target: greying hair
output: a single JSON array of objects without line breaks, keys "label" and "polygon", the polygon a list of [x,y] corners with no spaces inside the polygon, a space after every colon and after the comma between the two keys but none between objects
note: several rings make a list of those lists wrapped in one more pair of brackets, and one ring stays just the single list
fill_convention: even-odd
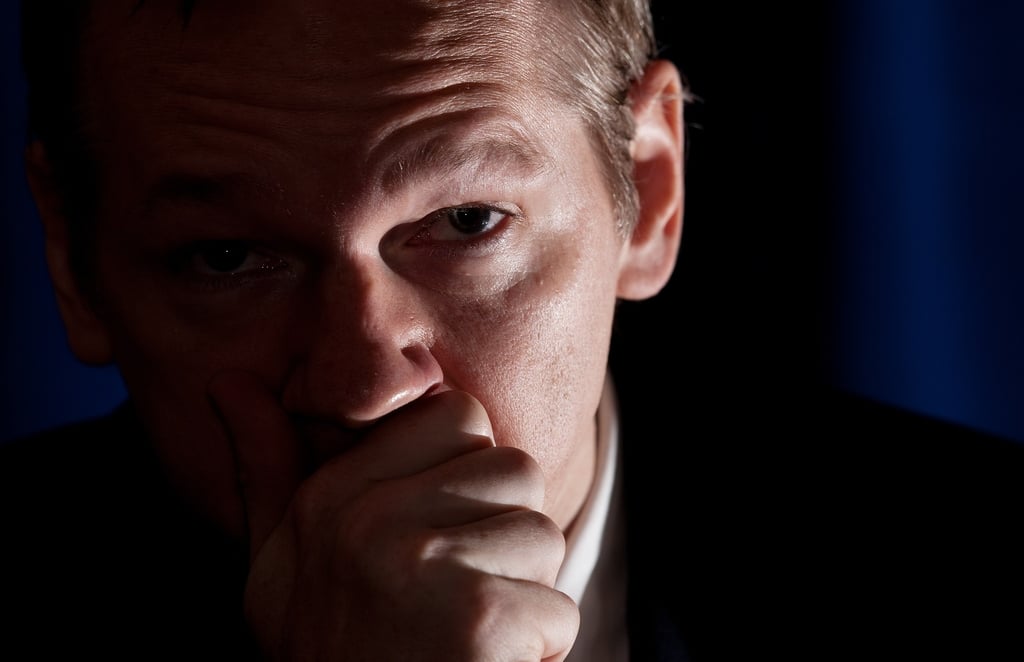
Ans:
[{"label": "greying hair", "polygon": [[570,73],[564,93],[570,95],[567,100],[577,109],[590,132],[594,146],[603,163],[607,185],[613,201],[618,227],[624,237],[630,232],[636,219],[639,204],[634,183],[630,145],[634,132],[633,117],[629,103],[629,92],[633,83],[641,77],[649,61],[656,56],[656,44],[652,18],[648,0],[576,0],[567,3],[565,34],[571,37],[570,47],[548,49],[558,61],[556,70]]}]

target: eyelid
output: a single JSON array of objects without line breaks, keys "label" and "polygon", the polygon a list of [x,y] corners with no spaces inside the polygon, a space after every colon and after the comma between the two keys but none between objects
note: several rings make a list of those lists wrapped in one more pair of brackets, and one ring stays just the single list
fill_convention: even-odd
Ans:
[{"label": "eyelid", "polygon": [[[514,220],[520,217],[522,212],[518,206],[511,203],[501,202],[468,202],[468,203],[449,206],[433,211],[418,222],[419,227],[411,239],[414,244],[418,243],[461,244],[474,245],[488,242],[505,227],[509,220]],[[491,228],[476,234],[464,234],[461,238],[446,240],[442,239],[438,240],[429,236],[431,230],[439,223],[449,222],[448,214],[455,210],[478,209],[500,214],[504,217]]]},{"label": "eyelid", "polygon": [[[270,276],[290,267],[290,263],[278,254],[263,247],[257,242],[238,239],[208,239],[189,242],[172,252],[170,263],[171,272],[192,286],[207,290],[217,290],[243,286]],[[202,257],[202,253],[218,245],[237,244],[245,248],[248,252],[242,266],[254,259],[259,261],[257,265],[236,271],[218,272],[212,269],[205,273],[197,263]]]}]

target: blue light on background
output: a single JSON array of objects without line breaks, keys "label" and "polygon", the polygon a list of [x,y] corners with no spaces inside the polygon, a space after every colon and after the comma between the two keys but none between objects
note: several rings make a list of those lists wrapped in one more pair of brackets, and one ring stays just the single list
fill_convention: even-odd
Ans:
[{"label": "blue light on background", "polygon": [[1024,42],[1020,38],[1024,7],[1017,2],[870,1],[844,3],[837,29],[839,64],[830,83],[836,105],[835,209],[836,213],[832,365],[836,382],[847,389],[931,415],[1024,441],[1024,286],[1021,155],[1024,151],[1024,79],[1018,71],[1024,60]]},{"label": "blue light on background", "polygon": [[0,170],[4,183],[0,199],[0,211],[3,215],[0,267],[0,307],[3,316],[2,349],[3,380],[0,395],[0,442],[51,426],[106,412],[123,399],[124,390],[119,375],[111,368],[88,367],[78,363],[68,348],[45,267],[42,230],[28,191],[22,159],[22,150],[25,140],[25,91],[20,69],[17,3],[4,3],[0,20],[0,56],[3,60],[3,104],[1,109]]}]

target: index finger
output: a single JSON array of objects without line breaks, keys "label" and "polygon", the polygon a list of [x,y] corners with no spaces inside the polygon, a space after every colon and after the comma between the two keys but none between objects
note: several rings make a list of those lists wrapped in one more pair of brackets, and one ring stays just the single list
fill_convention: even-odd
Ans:
[{"label": "index finger", "polygon": [[378,422],[357,445],[329,461],[328,465],[344,462],[366,480],[385,480],[405,477],[431,468],[463,454],[496,445],[489,418],[482,404],[466,391],[448,390],[422,398],[401,408]]},{"label": "index finger", "polygon": [[254,557],[274,529],[282,520],[294,493],[302,479],[303,463],[302,447],[293,430],[288,416],[275,395],[257,376],[238,371],[230,371],[215,376],[208,386],[208,392],[226,431],[234,452],[240,492],[245,510],[250,546],[250,557]]}]

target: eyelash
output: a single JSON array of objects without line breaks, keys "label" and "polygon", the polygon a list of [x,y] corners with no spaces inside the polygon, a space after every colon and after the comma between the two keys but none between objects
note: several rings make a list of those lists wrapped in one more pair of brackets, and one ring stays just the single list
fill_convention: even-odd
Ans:
[{"label": "eyelash", "polygon": [[[519,217],[519,212],[493,203],[471,203],[436,210],[417,223],[420,227],[408,242],[412,246],[426,245],[433,249],[439,249],[446,255],[455,255],[460,252],[484,250],[502,238],[502,228]],[[452,225],[451,230],[456,233],[462,233],[463,239],[436,239],[430,236],[432,232],[439,224],[452,222],[451,214],[465,211],[478,212],[486,212],[492,215],[497,214],[501,217],[489,227],[479,232],[463,232]]]},{"label": "eyelash", "polygon": [[[286,260],[268,251],[263,250],[258,243],[239,239],[214,239],[193,242],[175,251],[171,256],[170,265],[172,272],[187,279],[193,285],[205,290],[215,291],[243,286],[277,274],[291,267]],[[502,239],[502,228],[519,217],[520,213],[493,203],[471,203],[436,210],[414,224],[417,228],[405,245],[423,247],[434,257],[447,260],[484,254]],[[500,215],[499,219],[481,232],[464,232],[465,239],[436,239],[430,236],[439,223],[451,223],[451,214],[462,211],[481,212]],[[234,249],[243,251],[239,265],[232,270],[219,271],[210,265],[210,258],[216,259],[218,252],[223,253]],[[253,259],[261,260],[257,266],[239,272],[235,271]],[[451,231],[457,233],[462,231],[452,226]]]},{"label": "eyelash", "polygon": [[[204,240],[191,243],[173,253],[170,266],[173,272],[188,279],[190,283],[206,290],[219,290],[245,285],[276,274],[289,266],[285,260],[260,248],[257,244],[244,240],[227,239],[223,240]],[[211,252],[232,250],[239,249],[244,251],[241,262],[235,270],[254,259],[260,260],[260,265],[241,271],[226,270],[221,272],[210,266],[208,261],[205,265],[200,264]],[[210,273],[201,273],[205,267]]]}]

